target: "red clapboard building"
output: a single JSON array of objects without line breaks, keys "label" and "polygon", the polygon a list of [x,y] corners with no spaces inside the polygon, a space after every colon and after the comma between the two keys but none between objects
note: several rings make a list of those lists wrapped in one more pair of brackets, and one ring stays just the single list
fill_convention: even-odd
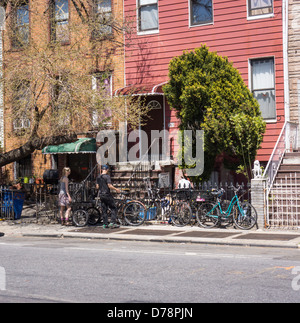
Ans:
[{"label": "red clapboard building", "polygon": [[[125,62],[125,81],[126,87],[118,92],[134,91],[138,95],[145,95],[147,103],[154,107],[151,119],[147,126],[143,128],[147,133],[152,129],[165,129],[171,132],[177,128],[178,124],[175,112],[171,110],[163,94],[162,85],[168,81],[168,64],[173,57],[181,55],[185,50],[193,50],[205,43],[213,51],[228,58],[239,71],[243,79],[260,103],[262,114],[267,123],[267,128],[262,146],[258,153],[257,159],[266,163],[269,159],[279,134],[285,121],[284,84],[283,19],[282,0],[124,0],[124,17],[132,24],[134,31],[130,38],[126,39]],[[171,154],[176,154],[176,145],[175,140],[171,149]]]}]

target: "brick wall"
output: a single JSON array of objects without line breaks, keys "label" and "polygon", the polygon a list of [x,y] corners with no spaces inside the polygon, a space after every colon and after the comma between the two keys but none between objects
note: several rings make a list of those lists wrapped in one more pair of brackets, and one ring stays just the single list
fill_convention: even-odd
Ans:
[{"label": "brick wall", "polygon": [[[124,55],[123,48],[110,51],[110,45],[104,41],[102,44],[103,51],[99,53],[99,59],[86,55],[85,59],[71,63],[84,69],[91,66],[90,61],[94,59],[94,69],[89,72],[92,73],[96,70],[100,70],[108,65],[113,75],[112,80],[113,93],[116,89],[124,87]],[[48,14],[49,12],[48,8],[49,4],[49,0],[29,0],[30,37],[34,42],[42,47],[50,42],[50,23]],[[21,146],[25,142],[25,138],[21,136],[16,136],[13,130],[11,112],[8,102],[5,102],[5,152]],[[32,174],[36,176],[42,176],[45,169],[51,168],[51,160],[50,155],[42,155],[41,151],[36,151],[32,156]],[[11,60],[16,60],[23,54],[23,50],[16,50],[11,47],[11,39],[9,35],[9,28],[10,16],[8,16],[7,27],[3,37],[4,39],[4,61]],[[69,22],[70,26],[74,24],[75,26],[80,24],[80,19],[72,2],[69,0]],[[118,0],[112,0],[112,8],[113,12],[118,18],[122,20],[123,2]],[[67,51],[73,45],[76,40],[77,35],[70,33],[70,44],[63,47]],[[9,173],[9,177],[13,180],[14,174],[14,166],[13,163],[5,167]],[[80,36],[87,34],[84,38],[88,43],[91,38],[87,30],[83,28],[80,32]],[[46,105],[48,98],[49,92],[45,91],[45,95],[42,98]],[[82,136],[86,130],[84,129],[78,129]],[[85,2],[86,8],[90,8],[87,2]],[[101,60],[105,52],[105,60]],[[7,14],[11,9],[8,5]],[[118,40],[122,42],[123,38]],[[1,96],[0,98],[0,106],[1,104]],[[0,142],[1,140],[1,132],[0,134]]]}]

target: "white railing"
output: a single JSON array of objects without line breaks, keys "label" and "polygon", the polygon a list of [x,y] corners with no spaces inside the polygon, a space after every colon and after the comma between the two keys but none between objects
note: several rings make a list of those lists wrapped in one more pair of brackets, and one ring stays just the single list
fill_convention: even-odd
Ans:
[{"label": "white railing", "polygon": [[268,192],[269,192],[273,184],[279,168],[285,153],[290,152],[298,148],[298,124],[286,121],[279,136],[271,156],[265,170],[263,177],[267,179],[267,188]]},{"label": "white railing", "polygon": [[300,183],[299,179],[296,174],[289,174],[289,175],[276,181],[273,185],[268,195],[267,206],[267,223],[268,227],[272,228],[293,229],[299,229],[300,223]]}]

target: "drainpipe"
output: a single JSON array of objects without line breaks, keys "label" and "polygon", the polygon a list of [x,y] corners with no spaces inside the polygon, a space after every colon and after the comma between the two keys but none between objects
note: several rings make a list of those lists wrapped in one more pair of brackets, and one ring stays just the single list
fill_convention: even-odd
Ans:
[{"label": "drainpipe", "polygon": [[288,15],[289,9],[288,4],[288,0],[283,0],[282,3],[282,8],[283,30],[283,57],[284,79],[284,104],[285,118],[285,122],[290,120],[290,107],[289,88],[289,80],[288,59],[288,28],[289,24]]},{"label": "drainpipe", "polygon": [[[288,122],[290,121],[290,108],[289,85],[289,66],[288,57],[289,25],[289,0],[283,0],[282,4],[283,38],[283,58],[284,80],[284,111],[286,128],[285,131],[285,148],[290,150],[289,142],[290,134],[290,126]],[[298,147],[298,138],[296,138],[296,147]]]}]

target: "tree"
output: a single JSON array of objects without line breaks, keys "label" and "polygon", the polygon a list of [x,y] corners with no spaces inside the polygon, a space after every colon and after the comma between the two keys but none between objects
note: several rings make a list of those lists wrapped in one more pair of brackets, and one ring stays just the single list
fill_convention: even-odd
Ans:
[{"label": "tree", "polygon": [[[261,115],[258,103],[242,79],[238,71],[226,57],[221,57],[214,52],[210,52],[206,45],[189,52],[184,52],[181,56],[173,58],[169,65],[169,83],[163,87],[169,104],[177,111],[177,116],[180,120],[180,130],[190,129],[194,131],[198,129],[204,130],[205,171],[199,178],[194,178],[195,181],[208,179],[214,166],[214,161],[219,154],[224,153],[228,156],[237,159],[236,169],[239,165],[251,165],[261,144],[265,130],[265,123]],[[182,168],[187,167],[183,163]]]},{"label": "tree", "polygon": [[[10,151],[0,154],[0,166],[16,161],[48,145],[54,145],[76,141],[77,133],[85,133],[91,130],[95,132],[106,127],[126,120],[133,128],[139,125],[140,119],[147,113],[147,109],[141,103],[139,98],[129,96],[125,97],[117,97],[108,95],[107,81],[110,76],[111,72],[123,57],[123,41],[124,33],[129,32],[127,24],[123,22],[122,17],[114,16],[108,9],[107,0],[74,0],[70,2],[73,11],[77,13],[70,22],[67,14],[64,10],[64,6],[68,6],[68,1],[61,0],[57,8],[54,1],[45,1],[35,2],[29,7],[27,2],[23,0],[12,0],[7,3],[7,16],[4,53],[4,76],[2,80],[5,96],[5,116],[7,129],[12,129],[10,136],[11,140],[18,141],[18,146]],[[29,35],[29,11],[30,10],[31,31]],[[49,22],[51,27],[49,41]]]}]

